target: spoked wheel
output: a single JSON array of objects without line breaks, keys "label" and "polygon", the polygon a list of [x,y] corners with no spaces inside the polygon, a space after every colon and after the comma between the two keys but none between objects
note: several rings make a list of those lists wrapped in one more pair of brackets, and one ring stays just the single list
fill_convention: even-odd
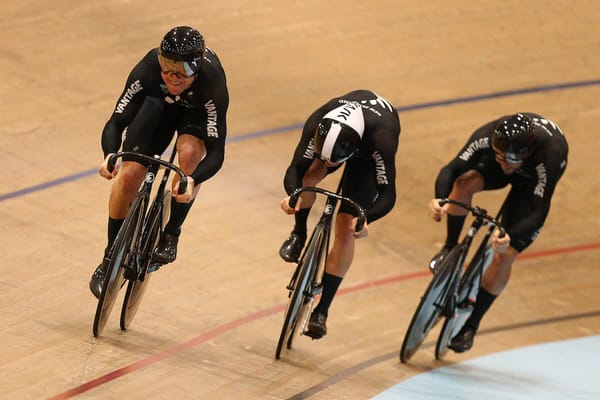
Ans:
[{"label": "spoked wheel", "polygon": [[441,330],[436,345],[435,358],[440,361],[446,354],[448,350],[448,346],[452,338],[456,336],[472,313],[480,285],[482,273],[489,264],[493,255],[493,251],[489,245],[484,245],[478,249],[471,262],[462,277],[458,291],[456,311],[453,316],[446,319]]},{"label": "spoked wheel", "polygon": [[421,345],[428,334],[438,321],[443,310],[450,290],[455,272],[455,266],[459,259],[459,246],[455,246],[448,254],[442,262],[439,270],[432,278],[412,318],[402,344],[400,352],[400,358],[401,362],[405,363],[411,358]]},{"label": "spoked wheel", "polygon": [[102,332],[114,305],[119,292],[125,281],[124,276],[125,265],[129,262],[129,257],[135,238],[136,231],[143,212],[142,201],[142,197],[137,197],[131,207],[131,210],[124,222],[115,241],[111,252],[109,265],[106,274],[94,318],[93,331],[94,336],[98,337]]},{"label": "spoked wheel", "polygon": [[[152,274],[147,272],[151,262],[152,252],[157,245],[160,237],[161,225],[164,220],[162,216],[164,204],[156,198],[149,212],[149,221],[147,226],[145,227],[143,236],[141,240],[141,246],[140,253],[144,259],[139,260],[144,264],[137,279],[129,279],[121,311],[120,325],[122,330],[126,330],[130,325],[134,318],[138,310]],[[164,198],[170,198],[170,191],[165,191]]]},{"label": "spoked wheel", "polygon": [[294,336],[306,313],[309,305],[309,299],[306,298],[305,293],[310,283],[311,272],[312,268],[317,268],[319,260],[319,251],[321,239],[323,237],[324,231],[318,227],[308,246],[306,253],[301,262],[300,271],[296,279],[285,314],[284,321],[278,342],[275,355],[276,359],[280,358],[282,347],[286,344],[287,349],[291,349]]}]

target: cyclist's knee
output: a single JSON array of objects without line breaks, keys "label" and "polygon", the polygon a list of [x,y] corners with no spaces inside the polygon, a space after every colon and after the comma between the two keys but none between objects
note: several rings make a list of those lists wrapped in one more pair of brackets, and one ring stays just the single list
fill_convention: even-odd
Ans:
[{"label": "cyclist's knee", "polygon": [[203,141],[193,135],[185,134],[178,137],[177,148],[180,166],[186,174],[190,174],[197,166],[206,154],[206,148]]},{"label": "cyclist's knee", "polygon": [[505,251],[501,253],[497,252],[496,251],[496,256],[500,265],[504,267],[509,267],[512,265],[519,253],[520,252],[511,246],[508,246]]},{"label": "cyclist's knee", "polygon": [[125,162],[122,167],[118,176],[117,181],[120,187],[123,191],[130,192],[136,192],[138,189],[145,175],[146,171],[145,167],[135,162]]}]

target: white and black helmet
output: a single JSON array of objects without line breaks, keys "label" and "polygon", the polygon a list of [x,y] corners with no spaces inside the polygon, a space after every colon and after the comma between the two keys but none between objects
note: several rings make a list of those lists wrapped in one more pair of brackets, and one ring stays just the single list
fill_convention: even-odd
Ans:
[{"label": "white and black helmet", "polygon": [[346,160],[352,156],[358,148],[364,132],[364,118],[361,106],[354,102],[345,104],[332,110],[325,115],[317,127],[314,138],[315,149],[317,153],[322,160],[334,163],[340,163]]}]

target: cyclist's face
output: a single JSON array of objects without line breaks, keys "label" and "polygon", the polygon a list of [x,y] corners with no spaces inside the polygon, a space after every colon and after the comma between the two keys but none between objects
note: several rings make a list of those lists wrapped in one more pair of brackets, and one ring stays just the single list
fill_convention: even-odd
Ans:
[{"label": "cyclist's face", "polygon": [[171,71],[161,71],[161,76],[167,87],[168,92],[173,95],[178,95],[180,94],[191,86],[194,80],[194,75],[188,77],[183,74]]},{"label": "cyclist's face", "polygon": [[495,152],[495,159],[500,165],[503,171],[507,176],[513,173],[522,166],[524,160],[514,161],[510,162],[506,160],[506,154],[496,151]]}]

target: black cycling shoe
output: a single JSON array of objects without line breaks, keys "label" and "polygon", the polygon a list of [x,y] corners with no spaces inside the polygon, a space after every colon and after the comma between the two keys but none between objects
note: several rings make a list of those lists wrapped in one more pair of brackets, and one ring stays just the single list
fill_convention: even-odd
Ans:
[{"label": "black cycling shoe", "polygon": [[326,324],[327,317],[325,314],[315,311],[313,311],[309,321],[307,330],[303,334],[310,337],[313,339],[319,339],[326,335],[327,331]]},{"label": "black cycling shoe", "polygon": [[92,275],[89,283],[89,287],[92,293],[98,300],[101,294],[105,276],[106,275],[106,271],[108,267],[108,263],[103,262],[97,267]]},{"label": "black cycling shoe", "polygon": [[452,249],[445,246],[431,259],[431,260],[429,264],[429,268],[432,273],[435,274],[439,269],[440,264],[450,251]]},{"label": "black cycling shoe", "polygon": [[463,327],[459,332],[450,342],[448,347],[457,353],[462,353],[472,348],[475,334],[475,330],[467,327]]},{"label": "black cycling shoe", "polygon": [[152,261],[162,264],[166,264],[171,263],[176,260],[177,251],[178,237],[174,235],[164,232],[161,237],[159,243],[153,253],[152,257]]},{"label": "black cycling shoe", "polygon": [[305,243],[306,239],[306,235],[301,235],[297,233],[292,231],[290,235],[284,242],[279,250],[279,254],[284,261],[289,262],[297,262],[299,258]]}]

